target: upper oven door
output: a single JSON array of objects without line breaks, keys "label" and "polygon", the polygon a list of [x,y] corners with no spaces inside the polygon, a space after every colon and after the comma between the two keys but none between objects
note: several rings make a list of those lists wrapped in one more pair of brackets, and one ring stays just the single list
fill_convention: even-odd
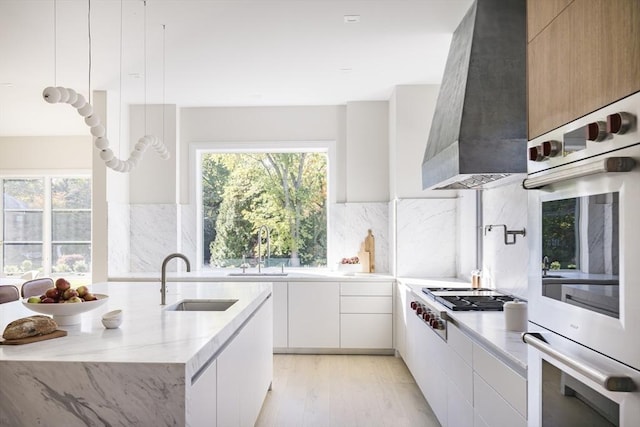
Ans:
[{"label": "upper oven door", "polygon": [[530,320],[535,323],[640,370],[640,234],[640,145],[620,150],[620,155],[632,157],[638,166],[630,172],[601,174],[556,183],[539,190],[529,192],[529,241],[530,249],[529,272],[529,306]]}]

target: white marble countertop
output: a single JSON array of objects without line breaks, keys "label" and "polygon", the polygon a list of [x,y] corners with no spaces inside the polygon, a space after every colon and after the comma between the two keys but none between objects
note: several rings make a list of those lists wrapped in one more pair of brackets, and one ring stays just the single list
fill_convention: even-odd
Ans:
[{"label": "white marble countertop", "polygon": [[[239,299],[228,310],[221,312],[189,312],[167,311],[160,304],[159,283],[143,283],[111,282],[90,285],[91,292],[109,295],[109,301],[92,311],[82,314],[81,324],[70,326],[58,326],[69,334],[65,337],[22,345],[0,345],[0,360],[18,361],[97,362],[187,364],[186,374],[196,372],[208,359],[212,357],[243,323],[271,294],[271,283],[221,283],[201,282],[168,284],[167,306],[186,298]],[[0,330],[4,330],[8,323],[19,318],[37,314],[23,306],[20,301],[2,304],[0,311]],[[123,310],[123,324],[117,329],[105,329],[100,320],[104,313],[117,309]]]},{"label": "white marble countertop", "polygon": [[[440,305],[447,313],[452,322],[478,343],[521,375],[526,377],[527,367],[527,346],[521,339],[521,333],[505,330],[504,311],[451,311]],[[469,282],[456,279],[426,279],[420,280],[414,279],[398,279],[410,287],[415,295],[432,303],[439,304],[425,295],[420,288],[427,286],[470,287]]]},{"label": "white marble countertop", "polygon": [[[388,281],[395,280],[392,275],[375,273],[359,273],[335,271],[320,269],[285,269],[286,276],[274,276],[270,275],[256,276],[256,269],[248,269],[245,276],[230,276],[229,273],[242,273],[240,269],[211,270],[171,272],[167,272],[167,282],[190,282],[195,281],[212,282],[255,282],[256,280],[272,282],[303,281]],[[124,281],[135,282],[153,281],[160,282],[161,273],[146,272],[144,273],[122,273],[109,278],[110,282],[120,282]],[[271,273],[280,273],[280,269],[270,268],[264,271]]]}]

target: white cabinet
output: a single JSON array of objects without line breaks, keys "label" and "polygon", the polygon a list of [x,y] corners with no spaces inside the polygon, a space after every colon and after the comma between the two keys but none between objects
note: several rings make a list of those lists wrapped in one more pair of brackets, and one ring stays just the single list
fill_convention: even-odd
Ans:
[{"label": "white cabinet", "polygon": [[395,291],[394,322],[394,347],[399,355],[403,358],[406,358],[406,333],[407,311],[407,289],[405,285],[398,281]]},{"label": "white cabinet", "polygon": [[339,282],[288,282],[288,347],[293,348],[340,348],[340,314],[339,307],[340,303]]},{"label": "white cabinet", "polygon": [[205,426],[212,427],[216,427],[217,393],[217,361],[213,360],[193,382],[189,390],[188,409],[189,425],[195,427]]},{"label": "white cabinet", "polygon": [[[425,323],[412,311],[408,311],[406,327],[406,356],[405,361],[422,393],[443,426],[447,426],[447,382],[444,370],[444,363],[447,357],[447,350],[446,343]],[[413,297],[409,293],[409,298]]]},{"label": "white cabinet", "polygon": [[217,357],[217,426],[236,427],[253,426],[257,419],[265,397],[273,378],[272,334],[273,301],[270,297],[245,325],[237,333]]},{"label": "white cabinet", "polygon": [[474,391],[474,410],[490,427],[511,426],[526,426],[527,406],[527,384],[525,379],[479,345],[474,342],[473,347]]},{"label": "white cabinet", "polygon": [[397,331],[404,331],[404,340],[400,352],[421,391],[443,427],[513,427],[526,426],[527,410],[527,386],[526,379],[478,344],[468,335],[464,333],[451,321],[448,325],[446,342],[434,333],[409,307],[410,302],[420,300],[409,287],[398,285],[398,299],[404,294],[404,303],[402,307],[396,305],[397,310],[404,310],[404,315],[397,315]]},{"label": "white cabinet", "polygon": [[278,281],[272,283],[273,297],[273,345],[274,349],[282,349],[288,347],[288,282],[276,282]]},{"label": "white cabinet", "polygon": [[474,372],[474,410],[476,418],[479,418],[483,421],[479,424],[491,427],[526,427],[528,422],[511,406],[506,402],[504,398],[485,382],[483,378]]},{"label": "white cabinet", "polygon": [[391,282],[341,282],[340,287],[340,347],[344,349],[393,349],[393,286]]}]

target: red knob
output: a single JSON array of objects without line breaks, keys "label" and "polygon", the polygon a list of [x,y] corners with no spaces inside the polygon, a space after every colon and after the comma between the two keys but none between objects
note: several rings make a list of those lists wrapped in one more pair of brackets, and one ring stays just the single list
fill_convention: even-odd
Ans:
[{"label": "red knob", "polygon": [[411,309],[416,310],[417,306],[417,303],[414,301],[413,300],[410,304]]},{"label": "red knob", "polygon": [[562,146],[560,142],[551,140],[552,141],[544,141],[541,145],[543,157],[554,157],[558,155],[561,151]]},{"label": "red knob", "polygon": [[625,112],[619,112],[607,116],[606,128],[607,132],[617,134],[624,134],[630,129],[633,122],[633,115]]},{"label": "red knob", "polygon": [[590,141],[599,142],[603,141],[607,138],[608,134],[607,129],[607,123],[600,121],[594,122],[588,124],[586,128],[586,139]]},{"label": "red knob", "polygon": [[423,308],[419,306],[416,311],[418,315],[421,315],[423,312]]},{"label": "red knob", "polygon": [[529,147],[529,160],[532,161],[539,161],[543,160],[544,156],[542,155],[542,151],[540,146],[531,146],[533,147]]}]

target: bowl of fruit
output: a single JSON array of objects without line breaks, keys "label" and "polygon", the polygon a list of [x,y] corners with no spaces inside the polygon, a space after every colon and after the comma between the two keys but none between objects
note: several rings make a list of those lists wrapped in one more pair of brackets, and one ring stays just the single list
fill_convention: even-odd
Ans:
[{"label": "bowl of fruit", "polygon": [[91,293],[88,287],[83,285],[74,289],[65,278],[60,278],[55,281],[55,286],[46,290],[44,294],[39,296],[33,296],[22,300],[23,305],[29,309],[36,312],[53,316],[54,321],[61,326],[78,324],[81,320],[80,314],[92,310],[104,304],[107,300],[109,296],[102,294],[95,294]]}]

